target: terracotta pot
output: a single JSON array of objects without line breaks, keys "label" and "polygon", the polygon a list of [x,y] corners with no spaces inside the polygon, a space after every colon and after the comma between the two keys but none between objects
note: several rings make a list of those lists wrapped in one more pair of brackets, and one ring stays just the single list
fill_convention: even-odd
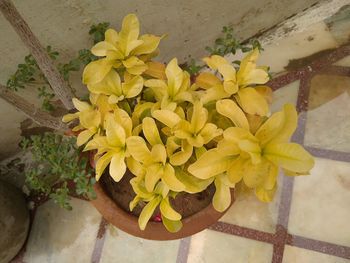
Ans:
[{"label": "terracotta pot", "polygon": [[[204,209],[193,215],[182,219],[183,226],[181,230],[175,233],[168,232],[161,222],[149,221],[145,230],[144,231],[140,230],[138,223],[138,217],[135,216],[125,211],[116,204],[105,192],[100,183],[97,182],[94,187],[97,197],[96,199],[91,201],[96,208],[108,222],[120,229],[134,236],[152,240],[169,240],[180,239],[197,233],[205,229],[215,223],[223,216],[226,211],[221,213],[216,211],[211,204]],[[234,189],[231,189],[231,206],[234,201]]]}]

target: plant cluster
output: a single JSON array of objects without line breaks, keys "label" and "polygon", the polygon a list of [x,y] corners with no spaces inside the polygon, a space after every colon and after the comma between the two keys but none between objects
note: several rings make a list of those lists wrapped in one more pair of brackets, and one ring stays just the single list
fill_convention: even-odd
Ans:
[{"label": "plant cluster", "polygon": [[80,151],[76,146],[75,140],[71,137],[64,136],[51,133],[44,133],[46,134],[32,136],[28,139],[24,138],[21,143],[22,148],[31,152],[33,158],[33,162],[30,169],[26,169],[25,178],[26,176],[26,184],[30,190],[46,194],[51,198],[60,206],[67,209],[71,209],[68,184],[74,184],[75,193],[70,193],[82,196],[89,199],[94,198],[95,194],[93,190],[93,186],[95,179],[93,175],[93,171],[88,163],[89,158]]},{"label": "plant cluster", "polygon": [[158,52],[158,47],[161,37],[148,34],[139,36],[139,21],[133,13],[124,18],[120,32],[110,29],[106,30],[104,40],[95,44],[90,51],[99,58],[86,66],[83,73],[83,82],[90,92],[90,102],[73,99],[77,112],[64,116],[63,121],[68,122],[78,118],[79,123],[73,130],[79,133],[77,140],[78,146],[85,145],[84,151],[96,151],[95,157],[97,181],[109,165],[109,175],[118,183],[128,168],[135,176],[130,182],[136,195],[130,206],[131,211],[136,205],[145,204],[139,217],[139,226],[143,231],[158,205],[160,210],[163,224],[170,232],[176,232],[182,227],[181,215],[171,207],[171,200],[180,192],[199,193],[214,182],[216,190],[212,200],[214,208],[222,212],[230,206],[230,189],[241,183],[255,191],[257,198],[266,203],[272,200],[277,188],[277,175],[280,167],[289,175],[300,175],[307,174],[314,164],[313,157],[298,144],[288,142],[297,127],[297,113],[294,106],[288,104],[279,112],[270,115],[271,89],[265,85],[269,79],[266,67],[256,66],[260,48],[255,48],[246,55],[236,68],[221,55],[212,55],[203,59],[209,71],[200,73],[192,83],[190,74],[179,67],[176,57],[166,65],[152,60]]},{"label": "plant cluster", "polygon": [[[52,102],[55,96],[48,81],[40,69],[32,55],[26,55],[23,63],[18,64],[17,69],[14,74],[11,75],[7,82],[7,88],[16,91],[23,89],[28,86],[37,87],[38,93],[38,98],[42,100],[42,109],[51,113],[55,108]],[[57,67],[65,80],[69,81],[70,74],[73,72],[79,71],[81,67],[96,59],[96,57],[87,49],[78,50],[78,56],[65,63],[57,63]],[[104,33],[110,24],[104,22],[96,25],[92,25],[89,32],[93,42],[96,43],[100,41],[104,37]],[[51,46],[47,46],[46,51],[52,60],[57,61],[59,57],[59,52],[53,50]]]}]

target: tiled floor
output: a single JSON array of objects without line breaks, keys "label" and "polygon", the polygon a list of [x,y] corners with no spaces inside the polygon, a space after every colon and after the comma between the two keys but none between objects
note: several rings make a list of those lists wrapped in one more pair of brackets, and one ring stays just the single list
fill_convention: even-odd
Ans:
[{"label": "tiled floor", "polygon": [[[286,101],[295,104],[300,114],[298,131],[293,140],[302,144],[316,156],[316,165],[310,176],[294,178],[281,176],[279,192],[275,201],[270,204],[259,203],[253,196],[239,197],[223,218],[209,229],[181,241],[160,242],[143,240],[129,235],[108,225],[86,201],[74,199],[74,208],[72,212],[61,211],[50,202],[38,207],[27,248],[12,262],[53,262],[100,263],[113,262],[162,262],[195,263],[199,262],[270,263],[341,263],[350,262],[350,77],[350,45],[339,47],[345,39],[339,34],[339,30],[345,30],[350,19],[346,20],[342,19],[339,26],[333,24],[331,29],[329,21],[316,24],[306,31],[288,38],[265,48],[265,52],[262,58],[263,62],[272,65],[272,72],[280,73],[269,84],[274,90],[275,99],[271,112],[277,111]],[[282,73],[290,60],[304,57],[325,49],[335,49],[311,60],[302,66]]]}]

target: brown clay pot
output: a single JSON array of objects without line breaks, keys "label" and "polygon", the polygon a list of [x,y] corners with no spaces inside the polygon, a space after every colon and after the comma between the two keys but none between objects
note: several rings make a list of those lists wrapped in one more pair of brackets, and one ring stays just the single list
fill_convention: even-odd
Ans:
[{"label": "brown clay pot", "polygon": [[[97,182],[94,187],[97,197],[97,198],[91,201],[96,208],[108,222],[120,229],[134,236],[152,240],[171,240],[180,239],[197,233],[205,229],[218,221],[223,216],[226,211],[220,213],[213,208],[212,203],[204,209],[193,215],[182,219],[183,226],[181,230],[175,233],[168,232],[161,222],[149,221],[145,230],[144,231],[140,230],[137,217],[125,211],[116,204],[104,191],[100,183]],[[231,189],[231,206],[234,201],[234,189]]]}]

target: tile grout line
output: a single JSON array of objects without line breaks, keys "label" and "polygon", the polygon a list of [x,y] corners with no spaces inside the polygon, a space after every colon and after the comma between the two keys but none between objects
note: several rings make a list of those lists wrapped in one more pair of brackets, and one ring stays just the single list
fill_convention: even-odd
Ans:
[{"label": "tile grout line", "polygon": [[109,223],[102,217],[99,227],[94,246],[91,258],[91,263],[99,263],[101,258],[102,252],[103,249],[106,236],[106,228]]},{"label": "tile grout line", "polygon": [[227,234],[241,237],[249,239],[258,241],[272,244],[276,243],[276,238],[274,234],[254,229],[232,224],[219,221],[213,225],[208,228],[210,230],[219,232]]},{"label": "tile grout line", "polygon": [[177,260],[176,258],[176,263],[187,263],[188,259],[188,257],[191,241],[191,236],[189,236],[189,237],[181,239],[180,244],[178,249]]},{"label": "tile grout line", "polygon": [[304,145],[304,148],[307,150],[313,155],[320,158],[328,159],[338,161],[346,162],[350,162],[350,153],[346,152],[336,151],[327,149],[323,149]]},{"label": "tile grout line", "polygon": [[286,244],[297,247],[314,251],[320,252],[326,254],[335,256],[343,258],[350,259],[350,247],[348,247],[331,243],[319,240],[316,240],[300,236],[288,234],[287,241],[286,239]]}]

